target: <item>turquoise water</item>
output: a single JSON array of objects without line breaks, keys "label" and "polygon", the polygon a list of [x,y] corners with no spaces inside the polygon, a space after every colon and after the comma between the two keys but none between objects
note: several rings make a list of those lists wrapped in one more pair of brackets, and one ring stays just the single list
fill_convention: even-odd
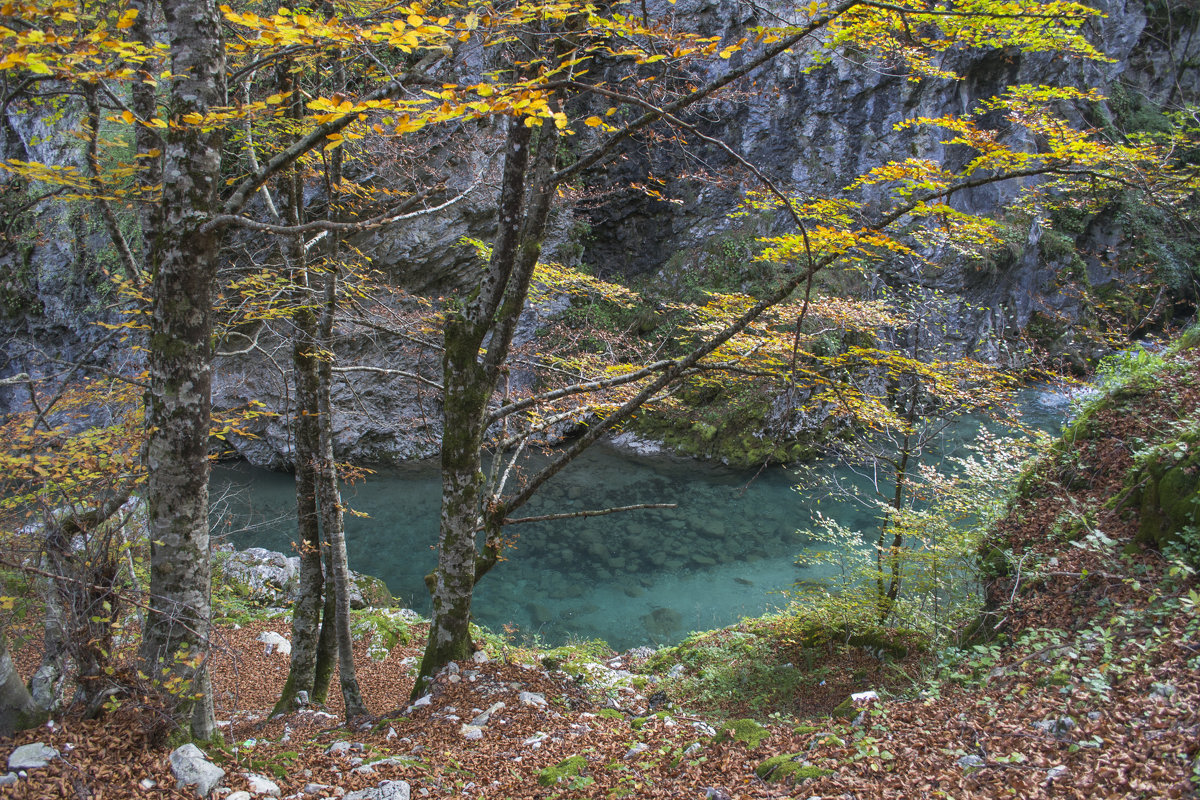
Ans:
[{"label": "turquoise water", "polygon": [[[668,456],[638,457],[598,445],[552,480],[518,517],[644,503],[677,503],[676,509],[641,510],[599,517],[510,526],[517,539],[505,560],[478,584],[474,605],[475,620],[497,631],[507,627],[558,644],[569,637],[602,638],[616,649],[676,642],[689,632],[723,626],[786,603],[780,592],[798,582],[820,579],[817,568],[795,566],[794,557],[811,543],[798,530],[808,527],[815,509],[868,536],[877,530],[875,515],[863,505],[794,486],[797,476],[781,467],[750,473]],[[345,490],[346,504],[366,517],[347,516],[347,537],[351,567],[384,579],[394,595],[408,606],[427,614],[429,601],[422,579],[434,566],[440,484],[435,462],[426,462],[382,470]],[[215,532],[229,537],[237,547],[259,546],[290,553],[295,536],[293,476],[238,466],[214,468],[212,486]],[[1065,411],[1065,400],[1053,392],[1031,390],[1025,397],[1025,422],[1042,427],[1055,427]]]}]

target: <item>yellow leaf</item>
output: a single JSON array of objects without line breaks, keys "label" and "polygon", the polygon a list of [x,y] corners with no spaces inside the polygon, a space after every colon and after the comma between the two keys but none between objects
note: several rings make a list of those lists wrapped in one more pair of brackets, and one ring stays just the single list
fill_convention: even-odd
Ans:
[{"label": "yellow leaf", "polygon": [[585,124],[590,127],[597,127],[603,125],[603,120],[599,117],[594,115],[589,117],[585,120]]},{"label": "yellow leaf", "polygon": [[200,124],[204,119],[203,115],[195,112],[191,112],[182,117],[182,121],[188,124]]},{"label": "yellow leaf", "polygon": [[130,110],[124,110],[121,115],[121,119],[127,123],[132,124],[135,120],[134,116]]},{"label": "yellow leaf", "polygon": [[116,26],[119,29],[127,29],[132,27],[139,13],[138,9],[128,9],[123,13]]}]

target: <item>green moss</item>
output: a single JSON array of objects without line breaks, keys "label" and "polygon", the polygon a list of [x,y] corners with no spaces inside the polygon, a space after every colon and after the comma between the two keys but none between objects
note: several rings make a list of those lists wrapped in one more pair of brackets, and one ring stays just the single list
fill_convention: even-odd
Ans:
[{"label": "green moss", "polygon": [[831,716],[835,718],[852,719],[858,715],[858,709],[850,698],[848,697],[832,710]]},{"label": "green moss", "polygon": [[796,725],[793,729],[793,733],[798,734],[804,734],[815,733],[820,729],[815,726],[807,725]]},{"label": "green moss", "polygon": [[565,779],[577,777],[583,773],[587,766],[586,759],[581,755],[575,755],[566,758],[554,765],[545,768],[538,773],[537,781],[540,786],[545,787],[553,786]]},{"label": "green moss", "polygon": [[758,777],[768,782],[781,782],[790,780],[796,784],[811,778],[816,778],[831,774],[831,770],[801,763],[804,756],[802,752],[774,756],[763,761],[755,768],[755,772]]},{"label": "green moss", "polygon": [[750,749],[756,748],[760,743],[771,735],[769,730],[752,719],[744,718],[731,721],[723,726],[713,740],[718,743],[731,740],[743,743]]},{"label": "green moss", "polygon": [[613,708],[604,708],[597,712],[597,716],[608,719],[620,719],[624,718],[624,714],[618,710]]}]

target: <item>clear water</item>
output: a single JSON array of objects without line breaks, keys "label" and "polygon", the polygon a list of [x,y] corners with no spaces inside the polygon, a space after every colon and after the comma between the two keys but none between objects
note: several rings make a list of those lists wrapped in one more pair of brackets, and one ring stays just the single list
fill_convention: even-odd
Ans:
[{"label": "clear water", "polygon": [[[473,607],[475,619],[496,631],[507,627],[557,644],[571,637],[603,639],[616,649],[672,643],[691,631],[717,628],[786,603],[780,592],[799,582],[820,579],[818,568],[794,565],[795,555],[812,544],[798,530],[808,526],[816,509],[869,537],[877,530],[875,515],[861,505],[795,486],[796,475],[781,467],[752,474],[674,457],[636,457],[597,445],[553,479],[518,517],[644,503],[676,502],[676,509],[640,510],[606,516],[511,526],[517,544],[478,586]],[[422,462],[381,471],[344,491],[347,504],[365,517],[346,517],[351,568],[383,578],[394,595],[408,606],[427,614],[429,601],[422,578],[434,567],[440,483],[435,462]],[[238,466],[220,466],[212,474],[214,522],[239,547],[258,546],[291,553],[296,536],[293,476]],[[1028,390],[1023,402],[1025,423],[1047,428],[1058,426],[1067,404],[1056,391]]]}]

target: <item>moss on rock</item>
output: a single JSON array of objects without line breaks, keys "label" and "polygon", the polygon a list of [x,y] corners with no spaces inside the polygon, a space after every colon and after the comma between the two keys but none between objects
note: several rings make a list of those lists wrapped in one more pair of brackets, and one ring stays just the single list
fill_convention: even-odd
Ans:
[{"label": "moss on rock", "polygon": [[577,777],[583,773],[587,766],[586,759],[581,755],[574,755],[566,758],[554,765],[546,767],[538,773],[537,782],[541,787],[551,787],[565,779]]},{"label": "moss on rock", "polygon": [[771,735],[770,730],[751,719],[745,718],[732,721],[722,726],[714,739],[717,743],[731,740],[744,743],[750,749],[756,748],[760,743]]},{"label": "moss on rock", "polygon": [[831,774],[830,770],[803,763],[804,753],[779,754],[764,760],[755,768],[755,772],[758,777],[768,782],[781,782],[789,780],[796,783],[812,778],[820,777]]}]

